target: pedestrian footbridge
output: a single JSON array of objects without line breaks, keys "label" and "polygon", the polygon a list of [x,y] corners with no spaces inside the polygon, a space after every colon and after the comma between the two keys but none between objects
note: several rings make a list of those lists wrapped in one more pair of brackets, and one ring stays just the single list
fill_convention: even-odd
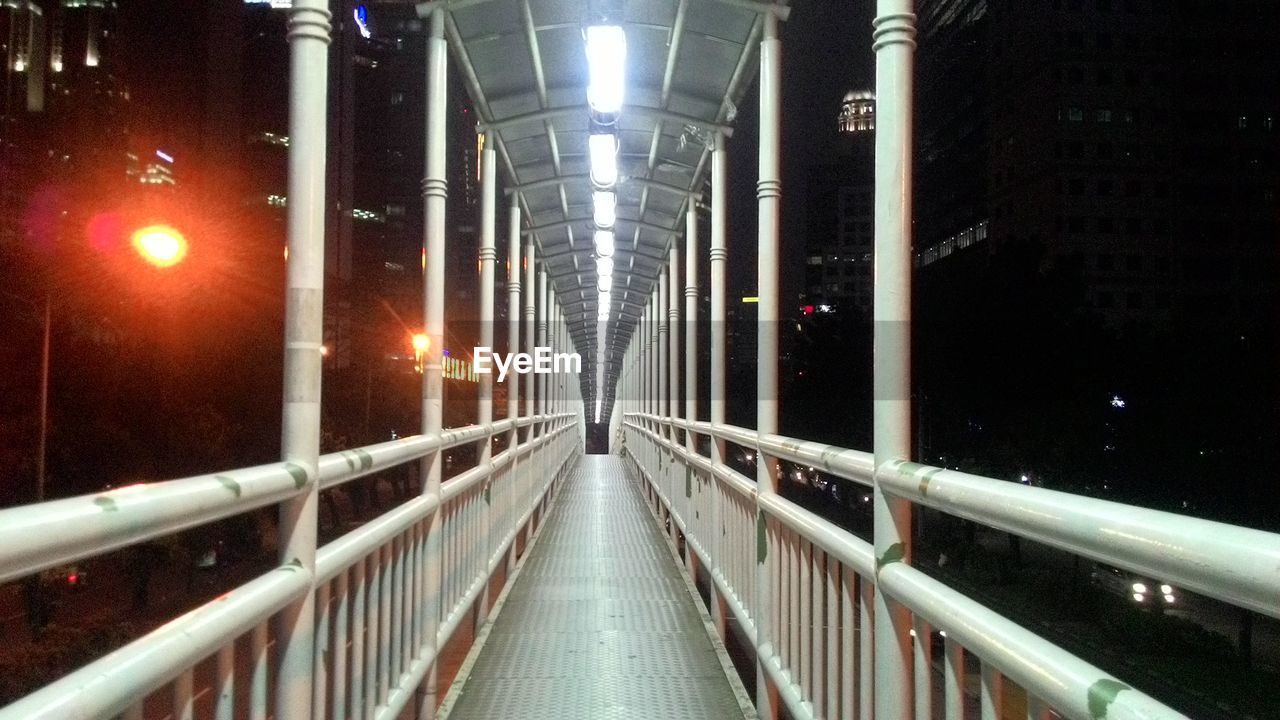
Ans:
[{"label": "pedestrian footbridge", "polygon": [[[328,0],[293,0],[290,7],[291,107],[282,461],[0,510],[0,583],[265,507],[279,511],[277,567],[2,709],[0,720],[199,718],[274,720],[432,718],[747,718],[925,720],[939,717],[1121,719],[1184,717],[1143,691],[1145,679],[1103,670],[920,568],[912,554],[919,508],[977,524],[1272,617],[1280,617],[1280,536],[919,464],[911,456],[911,237],[914,4],[911,0],[877,0],[874,28],[831,28],[832,32],[870,32],[876,55],[874,441],[869,453],[779,435],[781,29],[792,7],[758,0],[456,0],[369,3],[369,32],[396,15],[427,36],[424,276],[425,347],[419,435],[330,454],[321,454],[327,55],[331,33],[353,31],[333,21]],[[508,196],[506,349],[580,353],[583,367],[507,378],[505,410],[493,406],[493,375],[482,375],[472,425],[443,428],[442,356],[446,305],[447,89],[451,71],[470,94],[483,133],[477,346],[493,347],[499,175]],[[759,89],[758,195],[756,385],[731,391],[756,397],[755,428],[727,424],[726,289],[726,153],[738,107],[755,81]],[[407,464],[420,467],[421,494],[324,545],[317,540],[319,494]],[[868,540],[785,498],[779,488],[782,467],[800,466],[864,488],[875,526]],[[445,478],[443,455],[465,447],[475,464]],[[586,434],[606,428],[609,456],[584,455]],[[712,217],[707,244],[698,242],[700,211]],[[710,295],[710,317],[700,318],[702,295]]]}]

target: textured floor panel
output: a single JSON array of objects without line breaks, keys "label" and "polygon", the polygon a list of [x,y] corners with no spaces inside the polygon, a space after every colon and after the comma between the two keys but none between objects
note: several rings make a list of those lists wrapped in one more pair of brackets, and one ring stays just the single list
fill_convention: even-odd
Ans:
[{"label": "textured floor panel", "polygon": [[450,720],[661,720],[730,720],[743,715],[688,590],[657,526],[636,490],[628,486],[621,461],[611,456],[585,456],[563,489],[547,525],[523,567],[449,716]]}]

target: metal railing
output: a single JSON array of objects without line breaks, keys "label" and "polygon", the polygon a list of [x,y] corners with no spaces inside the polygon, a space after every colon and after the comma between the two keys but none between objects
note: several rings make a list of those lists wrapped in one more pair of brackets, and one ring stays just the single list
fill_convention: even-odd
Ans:
[{"label": "metal railing", "polygon": [[[144,636],[1,710],[0,720],[142,717],[147,697],[169,688],[175,719],[193,716],[193,676],[198,665],[210,659],[215,663],[213,713],[216,718],[266,718],[278,690],[268,649],[270,622],[300,597],[313,592],[317,606],[312,718],[395,718],[413,697],[430,667],[496,573],[514,563],[518,537],[535,531],[546,506],[580,449],[580,412],[526,417],[446,431],[436,438],[417,436],[321,456],[318,481],[323,490],[463,445],[487,442],[518,427],[530,429],[527,438],[442,484],[440,493],[418,496],[318,549],[314,576],[299,564],[287,563],[150,632]],[[307,474],[284,463],[152,484],[0,511],[0,579],[11,579],[282,501],[307,491]],[[438,514],[443,584],[429,588],[424,574],[427,529]],[[436,637],[425,637],[427,615],[438,612]]]},{"label": "metal railing", "polygon": [[[1172,718],[1184,716],[976,601],[890,555],[877,558],[870,543],[773,493],[758,493],[755,482],[679,440],[679,432],[758,450],[760,464],[782,461],[811,466],[836,477],[869,487],[877,483],[898,497],[1124,569],[1156,577],[1216,599],[1280,618],[1280,535],[911,463],[891,462],[875,471],[870,454],[741,429],[638,413],[624,418],[624,451],[644,483],[649,500],[684,541],[692,567],[702,564],[713,583],[714,604],[721,602],[739,624],[787,710],[795,718],[870,718],[875,687],[893,679],[877,673],[872,650],[873,592],[888,593],[911,610],[912,689],[915,718],[934,718],[933,632],[942,632],[942,708],[945,718],[964,717],[967,652],[979,660],[981,717],[1008,717],[1002,685],[1006,677],[1024,690],[1026,718]],[[770,593],[758,594],[754,573],[757,562],[768,567]],[[768,634],[757,633],[757,618],[768,616]]]}]

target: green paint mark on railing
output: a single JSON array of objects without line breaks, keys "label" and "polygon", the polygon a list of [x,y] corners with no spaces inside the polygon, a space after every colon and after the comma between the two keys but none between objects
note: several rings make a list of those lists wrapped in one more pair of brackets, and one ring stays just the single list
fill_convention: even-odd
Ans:
[{"label": "green paint mark on railing", "polygon": [[1088,688],[1087,695],[1087,704],[1090,715],[1096,720],[1101,720],[1106,717],[1109,707],[1115,700],[1119,692],[1132,688],[1114,679],[1106,678],[1097,681]]},{"label": "green paint mark on railing", "polygon": [[296,488],[300,489],[307,483],[307,473],[305,468],[293,463],[286,463],[285,468],[288,473],[294,480]]},{"label": "green paint mark on railing", "polygon": [[348,467],[350,471],[355,471],[356,467],[356,462],[352,459],[351,454],[344,450],[341,454]]},{"label": "green paint mark on railing", "polygon": [[764,512],[758,510],[757,515],[757,563],[762,564],[766,561],[768,549],[767,522]]},{"label": "green paint mark on railing", "polygon": [[361,470],[369,470],[373,465],[373,459],[369,453],[362,449],[357,449],[353,451],[359,460]]},{"label": "green paint mark on railing", "polygon": [[113,512],[118,511],[118,507],[116,501],[109,497],[101,496],[94,499],[94,504],[99,506],[105,512]]},{"label": "green paint mark on railing", "polygon": [[927,497],[930,484],[933,477],[942,472],[942,468],[935,468],[927,472],[920,481],[918,488],[919,494],[923,497]]},{"label": "green paint mark on railing", "polygon": [[924,465],[914,462],[906,461],[901,463],[897,467],[897,471],[901,476],[912,477],[919,470],[925,467]]},{"label": "green paint mark on railing", "polygon": [[884,566],[889,564],[903,561],[905,557],[905,545],[902,543],[894,543],[887,549],[881,557],[877,558],[877,572]]},{"label": "green paint mark on railing", "polygon": [[220,475],[215,477],[222,486],[233,493],[237,498],[241,497],[242,489],[239,483],[231,477]]},{"label": "green paint mark on railing", "polygon": [[685,497],[688,499],[692,497],[692,468],[686,467]]},{"label": "green paint mark on railing", "polygon": [[832,447],[826,447],[821,453],[820,458],[820,462],[824,470],[830,470],[830,460],[840,453],[839,449]]},{"label": "green paint mark on railing", "polygon": [[484,488],[483,496],[486,506],[491,505],[491,496],[492,488],[491,484],[486,484]]},{"label": "green paint mark on railing", "polygon": [[280,569],[292,572],[296,572],[304,568],[299,558],[295,558],[287,563],[282,565]]}]

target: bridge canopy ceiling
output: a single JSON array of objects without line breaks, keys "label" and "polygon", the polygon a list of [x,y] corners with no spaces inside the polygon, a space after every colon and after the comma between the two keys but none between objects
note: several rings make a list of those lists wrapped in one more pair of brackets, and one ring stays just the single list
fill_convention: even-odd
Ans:
[{"label": "bridge canopy ceiling", "polygon": [[595,397],[596,280],[593,244],[592,188],[587,147],[592,124],[587,98],[588,70],[584,29],[590,25],[620,25],[626,34],[626,86],[623,106],[614,129],[619,140],[615,266],[606,349],[606,405],[620,366],[621,357],[674,237],[683,234],[687,203],[696,200],[709,173],[709,150],[714,134],[732,123],[740,97],[754,78],[763,4],[735,0],[447,0],[444,26],[453,57],[497,154],[508,190],[517,193],[526,233],[533,236],[583,359],[584,398]]}]

